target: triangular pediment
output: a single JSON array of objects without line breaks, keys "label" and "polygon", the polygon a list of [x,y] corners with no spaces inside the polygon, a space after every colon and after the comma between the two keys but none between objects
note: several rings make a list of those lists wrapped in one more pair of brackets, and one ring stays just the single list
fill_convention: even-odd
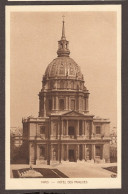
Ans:
[{"label": "triangular pediment", "polygon": [[62,116],[85,116],[85,115],[76,111],[71,111],[67,113],[62,114],[64,115]]}]

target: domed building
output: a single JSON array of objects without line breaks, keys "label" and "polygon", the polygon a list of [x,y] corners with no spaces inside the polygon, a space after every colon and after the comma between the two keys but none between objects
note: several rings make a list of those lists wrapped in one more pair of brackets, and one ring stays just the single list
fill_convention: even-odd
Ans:
[{"label": "domed building", "polygon": [[39,115],[37,118],[29,117],[22,120],[23,124],[23,132],[24,144],[26,148],[26,157],[29,164],[41,164],[45,163],[49,164],[53,162],[76,162],[80,161],[89,162],[110,162],[110,121],[107,119],[95,118],[93,114],[89,114],[89,104],[88,106],[89,92],[85,85],[84,77],[82,73],[79,65],[71,58],[70,59],[69,41],[66,40],[65,33],[65,25],[63,20],[62,35],[61,39],[58,43],[57,57],[47,66],[45,73],[42,80],[42,88],[39,94]]}]

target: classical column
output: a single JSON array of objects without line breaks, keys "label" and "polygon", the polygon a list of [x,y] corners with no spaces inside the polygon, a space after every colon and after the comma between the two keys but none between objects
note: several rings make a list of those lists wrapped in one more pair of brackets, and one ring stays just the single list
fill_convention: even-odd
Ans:
[{"label": "classical column", "polygon": [[78,98],[79,110],[78,108],[79,112],[81,109],[81,105],[80,107],[81,104],[80,99],[80,95]]},{"label": "classical column", "polygon": [[63,123],[64,125],[64,120],[60,121],[62,122],[61,127],[61,134],[63,137],[64,133],[64,127]]},{"label": "classical column", "polygon": [[86,98],[84,98],[84,111],[86,111]]},{"label": "classical column", "polygon": [[40,154],[40,148],[38,144],[37,146],[37,160],[39,160]]},{"label": "classical column", "polygon": [[75,135],[79,136],[79,120],[77,120],[77,134]]},{"label": "classical column", "polygon": [[61,146],[61,160],[64,160],[64,148],[62,143]]},{"label": "classical column", "polygon": [[88,111],[88,98],[86,98],[86,111]]},{"label": "classical column", "polygon": [[57,139],[60,139],[60,134],[61,130],[60,132],[61,128],[60,130],[61,125],[61,121],[59,121],[57,125],[57,129],[56,127],[57,133]]},{"label": "classical column", "polygon": [[83,143],[82,148],[82,160],[85,160],[85,145]]},{"label": "classical column", "polygon": [[77,160],[79,160],[79,145],[78,143],[77,148],[78,152],[77,153]]},{"label": "classical column", "polygon": [[84,136],[85,135],[84,130],[84,120],[82,120],[82,136]]},{"label": "classical column", "polygon": [[92,144],[92,155],[91,159],[94,160],[95,158],[95,144]]},{"label": "classical column", "polygon": [[53,161],[53,145],[51,143],[51,161]]},{"label": "classical column", "polygon": [[68,136],[68,121],[67,119],[66,130],[66,136]]},{"label": "classical column", "polygon": [[54,96],[52,96],[52,110],[54,110]]},{"label": "classical column", "polygon": [[53,124],[54,126],[53,122],[50,121],[51,123],[50,127],[51,125],[50,136],[53,136]]},{"label": "classical column", "polygon": [[102,146],[102,150],[101,148],[102,152],[102,160],[106,161],[105,160],[104,155],[104,143]]},{"label": "classical column", "polygon": [[70,110],[69,101],[69,95],[68,98],[68,110]]},{"label": "classical column", "polygon": [[66,96],[66,110],[68,110],[68,96]]},{"label": "classical column", "polygon": [[68,143],[67,145],[67,149],[66,154],[67,152],[66,157],[67,162],[69,160],[69,156],[67,155],[69,155],[68,150]]},{"label": "classical column", "polygon": [[86,119],[84,122],[84,130],[85,138],[87,138],[87,130]]},{"label": "classical column", "polygon": [[71,100],[72,99],[68,98],[68,107],[69,105],[68,110],[71,110]]},{"label": "classical column", "polygon": [[92,121],[90,125],[91,129],[91,138],[94,138],[94,130],[93,123]]},{"label": "classical column", "polygon": [[54,109],[58,110],[58,96],[56,96],[56,108]]},{"label": "classical column", "polygon": [[55,82],[55,87],[57,90],[57,79]]},{"label": "classical column", "polygon": [[46,117],[46,96],[44,94],[44,117]]},{"label": "classical column", "polygon": [[93,150],[94,148],[94,160],[95,158],[95,144],[92,146],[94,146]]},{"label": "classical column", "polygon": [[86,144],[84,145],[85,147],[84,146],[85,155],[84,157],[85,159],[86,162]]},{"label": "classical column", "polygon": [[85,105],[85,101],[83,97],[83,108],[82,106],[83,111],[85,111],[85,107],[84,109]]}]

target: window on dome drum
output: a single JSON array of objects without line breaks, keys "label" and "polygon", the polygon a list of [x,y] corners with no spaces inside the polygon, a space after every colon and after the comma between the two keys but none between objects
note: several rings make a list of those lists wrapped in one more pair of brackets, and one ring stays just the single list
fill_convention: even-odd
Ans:
[{"label": "window on dome drum", "polygon": [[77,84],[77,90],[79,90],[79,84]]},{"label": "window on dome drum", "polygon": [[71,110],[75,110],[75,100],[73,98],[71,101]]},{"label": "window on dome drum", "polygon": [[40,134],[45,134],[45,126],[41,126],[40,129]]},{"label": "window on dome drum", "polygon": [[53,87],[53,81],[51,81],[50,84],[50,89],[54,88]]},{"label": "window on dome drum", "polygon": [[74,83],[75,82],[71,81],[71,89],[74,89]]},{"label": "window on dome drum", "polygon": [[60,81],[60,88],[63,89],[64,89],[64,81]]},{"label": "window on dome drum", "polygon": [[60,99],[59,102],[59,108],[60,110],[64,110],[64,99]]},{"label": "window on dome drum", "polygon": [[79,123],[79,135],[82,135],[82,120],[80,120]]},{"label": "window on dome drum", "polygon": [[96,134],[101,134],[101,130],[100,126],[96,126]]},{"label": "window on dome drum", "polygon": [[48,103],[48,107],[49,111],[52,110],[52,99],[49,99]]}]

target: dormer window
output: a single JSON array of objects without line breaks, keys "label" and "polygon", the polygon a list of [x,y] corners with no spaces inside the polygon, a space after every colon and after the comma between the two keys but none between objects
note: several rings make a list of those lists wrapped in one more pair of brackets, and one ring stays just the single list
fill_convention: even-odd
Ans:
[{"label": "dormer window", "polygon": [[100,126],[96,126],[96,134],[101,134],[101,130]]}]

